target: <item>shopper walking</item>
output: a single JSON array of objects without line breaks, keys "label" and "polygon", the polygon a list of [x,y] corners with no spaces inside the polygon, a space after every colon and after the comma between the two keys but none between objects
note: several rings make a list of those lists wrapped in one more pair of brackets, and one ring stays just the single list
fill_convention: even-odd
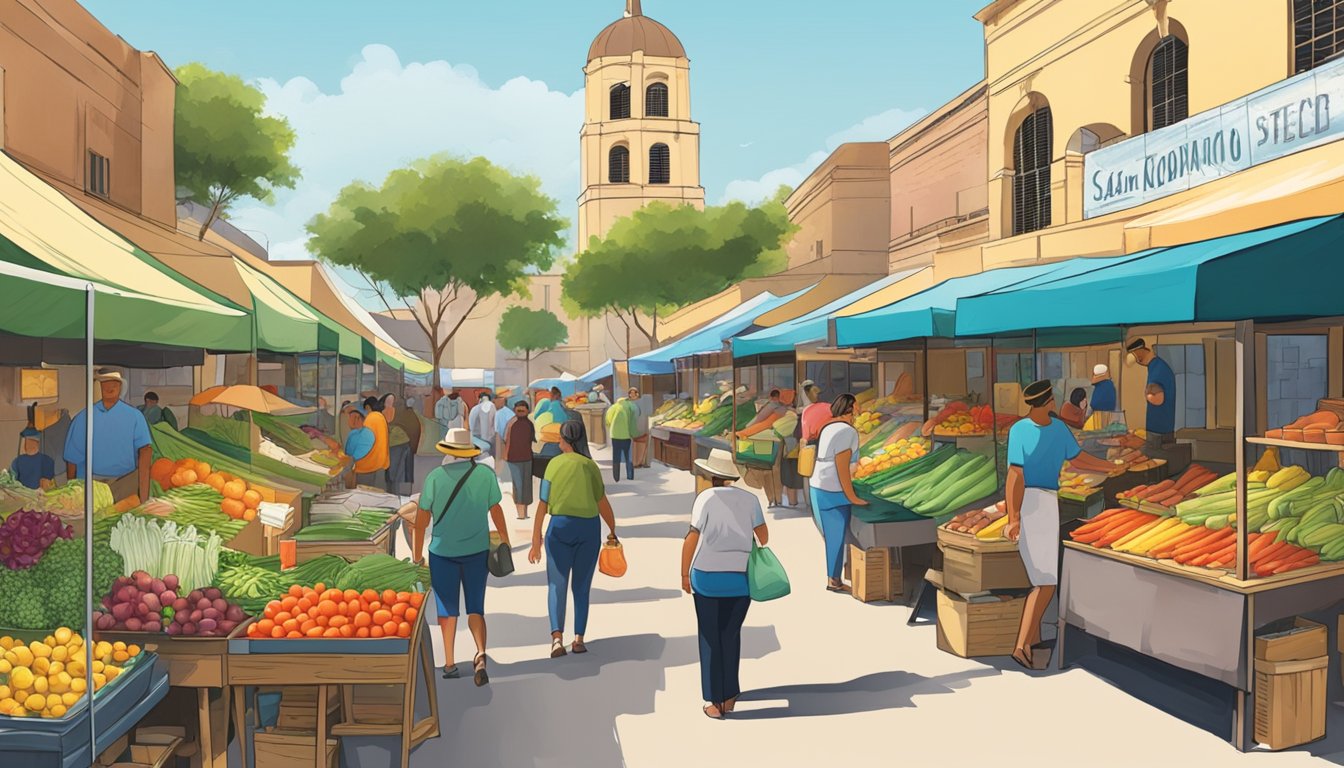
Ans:
[{"label": "shopper walking", "polygon": [[414,485],[414,455],[419,444],[420,430],[419,421],[409,407],[398,407],[396,395],[388,392],[379,399],[382,409],[381,413],[388,423],[389,466],[386,472],[387,491],[400,495],[410,495]]},{"label": "shopper walking", "polygon": [[505,459],[504,445],[509,424],[515,415],[513,409],[507,406],[507,400],[512,391],[508,389],[497,390],[494,403],[496,407],[494,418],[494,426],[495,436],[492,453],[496,473],[498,480],[509,480],[507,463]]},{"label": "shopper walking", "polygon": [[455,388],[451,388],[446,395],[438,399],[434,407],[435,419],[439,424],[445,435],[449,429],[465,426],[465,406]]},{"label": "shopper walking", "polygon": [[804,395],[805,404],[800,410],[800,417],[802,425],[802,436],[804,441],[809,444],[815,444],[818,438],[821,427],[831,420],[830,403],[820,402],[821,392],[820,387],[810,380],[806,380],[801,384]]},{"label": "shopper walking", "polygon": [[517,402],[514,409],[514,417],[509,423],[505,432],[504,459],[507,463],[512,486],[512,493],[519,520],[527,519],[529,507],[533,500],[533,477],[532,473],[533,445],[536,439],[535,427],[529,416],[529,406],[525,399]]},{"label": "shopper walking", "polygon": [[430,530],[429,565],[445,656],[444,679],[455,679],[461,675],[454,661],[456,628],[463,598],[468,616],[468,627],[477,647],[473,662],[473,677],[476,687],[485,686],[489,680],[486,668],[487,628],[484,613],[490,543],[487,515],[506,546],[510,541],[501,504],[502,494],[489,469],[475,463],[482,451],[474,446],[468,430],[455,427],[436,447],[446,456],[442,465],[429,473],[420,496],[416,519],[414,548],[417,563],[424,562],[425,530]]},{"label": "shopper walking", "polygon": [[550,514],[551,520],[545,536],[548,583],[548,609],[552,632],[551,659],[566,655],[563,638],[566,614],[566,589],[571,589],[574,602],[574,639],[571,649],[576,654],[587,653],[584,639],[588,621],[591,585],[602,545],[599,518],[606,523],[609,541],[616,542],[614,514],[606,494],[600,470],[594,461],[578,452],[581,443],[577,424],[568,421],[561,426],[561,454],[549,461],[541,489],[541,498],[534,526],[529,562],[536,564],[542,557],[544,520]]},{"label": "shopper walking", "polygon": [[637,388],[631,387],[626,396],[621,398],[607,411],[606,422],[613,449],[612,468],[613,479],[618,483],[620,479],[620,467],[623,462],[627,465],[627,479],[634,480],[633,440],[642,435],[641,420],[641,413],[638,403],[640,393]]},{"label": "shopper walking", "polygon": [[495,440],[495,408],[492,392],[484,391],[479,394],[477,406],[470,411],[469,418],[470,431],[473,436],[491,446],[492,453]]},{"label": "shopper walking", "polygon": [[739,680],[742,628],[751,602],[747,576],[747,566],[754,539],[764,547],[769,538],[762,508],[755,494],[731,485],[740,477],[728,451],[713,449],[707,460],[696,460],[696,465],[710,478],[712,486],[697,495],[692,509],[690,528],[682,547],[681,570],[683,592],[693,594],[698,626],[703,708],[707,716],[717,720],[732,712],[741,690]]},{"label": "shopper walking", "polygon": [[851,516],[852,506],[866,506],[867,502],[858,497],[852,483],[852,474],[858,458],[858,434],[853,425],[856,398],[849,393],[838,396],[830,407],[831,420],[819,430],[815,467],[809,483],[813,512],[823,534],[827,565],[828,591],[850,593],[850,587],[843,582],[842,575]]},{"label": "shopper walking", "polygon": [[1015,423],[1009,430],[1007,451],[1006,506],[1008,521],[1004,535],[1018,543],[1018,549],[1033,589],[1028,595],[1012,657],[1026,668],[1033,668],[1032,652],[1040,637],[1040,624],[1057,586],[1060,544],[1058,492],[1060,471],[1067,461],[1082,470],[1106,474],[1116,473],[1116,465],[1082,452],[1074,435],[1062,421],[1052,415],[1056,403],[1051,382],[1042,379],[1023,389],[1023,397],[1030,410],[1028,416]]}]

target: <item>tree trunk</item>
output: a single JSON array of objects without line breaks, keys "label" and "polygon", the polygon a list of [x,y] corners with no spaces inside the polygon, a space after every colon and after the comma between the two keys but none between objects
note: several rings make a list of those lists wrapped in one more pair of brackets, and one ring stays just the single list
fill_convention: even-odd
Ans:
[{"label": "tree trunk", "polygon": [[222,204],[221,200],[217,198],[213,204],[207,217],[198,234],[198,241],[202,241],[209,230],[213,222],[217,217]]},{"label": "tree trunk", "polygon": [[524,388],[525,394],[531,385],[530,367],[531,351],[529,350],[525,350],[525,377]]}]

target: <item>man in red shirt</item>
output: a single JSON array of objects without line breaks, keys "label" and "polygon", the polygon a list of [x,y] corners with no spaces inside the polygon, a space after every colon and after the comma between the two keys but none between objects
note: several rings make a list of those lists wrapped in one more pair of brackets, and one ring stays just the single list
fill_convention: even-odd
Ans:
[{"label": "man in red shirt", "polygon": [[527,519],[529,507],[533,501],[533,477],[532,473],[533,445],[536,439],[535,427],[529,416],[529,404],[525,399],[517,402],[514,409],[515,415],[506,428],[504,439],[504,459],[507,463],[512,485],[512,493],[517,510],[518,520]]},{"label": "man in red shirt", "polygon": [[801,411],[802,438],[805,443],[814,444],[818,440],[822,427],[831,420],[831,411],[829,403],[820,402],[821,390],[812,380],[807,380],[802,383],[802,390],[809,404]]}]

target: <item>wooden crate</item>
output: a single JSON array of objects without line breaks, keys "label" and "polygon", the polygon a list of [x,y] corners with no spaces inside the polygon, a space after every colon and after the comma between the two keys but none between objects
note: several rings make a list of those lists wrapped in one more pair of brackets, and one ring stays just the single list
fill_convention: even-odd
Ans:
[{"label": "wooden crate", "polygon": [[865,549],[850,545],[850,562],[853,596],[862,602],[893,601],[899,598],[903,592],[903,580],[902,567],[897,549],[881,547]]},{"label": "wooden crate", "polygon": [[396,513],[388,518],[388,523],[369,539],[362,541],[296,541],[296,563],[301,564],[325,555],[335,555],[352,562],[372,554],[391,554],[394,540],[391,533],[401,519]]},{"label": "wooden crate", "polygon": [[1256,659],[1275,662],[1314,659],[1327,656],[1327,632],[1324,625],[1299,617],[1294,617],[1269,624],[1257,631],[1254,646]]},{"label": "wooden crate", "polygon": [[1031,584],[1015,542],[1007,541],[981,541],[974,536],[939,528],[937,532],[938,546],[943,556],[944,586],[949,590],[965,595],[996,589],[1012,589],[1029,588]]},{"label": "wooden crate", "polygon": [[[314,751],[316,747],[314,735],[310,732],[274,728],[258,732],[253,735],[255,761],[253,765],[257,768],[289,768],[296,765],[313,765],[315,761]],[[325,743],[326,755],[326,763],[329,768],[336,768],[339,743],[338,739],[328,738]]]},{"label": "wooden crate", "polygon": [[1276,750],[1297,746],[1325,737],[1325,727],[1328,655],[1313,659],[1275,662],[1256,659],[1255,664],[1255,711],[1254,724],[1256,741]]},{"label": "wooden crate", "polygon": [[1015,646],[1025,605],[1025,596],[1007,597],[989,602],[972,602],[952,591],[940,589],[937,598],[937,644],[939,649],[964,658],[1011,655]]}]

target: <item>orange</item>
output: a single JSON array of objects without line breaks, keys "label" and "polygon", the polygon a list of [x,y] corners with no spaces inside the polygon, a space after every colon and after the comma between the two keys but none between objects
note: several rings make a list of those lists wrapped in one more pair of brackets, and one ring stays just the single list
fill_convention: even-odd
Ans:
[{"label": "orange", "polygon": [[262,619],[254,625],[261,636],[269,636],[274,626],[274,622],[269,619]]},{"label": "orange", "polygon": [[314,591],[318,593],[324,592],[326,588],[323,582],[319,582],[310,590],[308,590],[304,593],[306,594]]},{"label": "orange", "polygon": [[293,616],[291,613],[286,610],[282,610],[274,615],[272,618],[275,623],[282,624],[287,621],[292,620]]},{"label": "orange", "polygon": [[409,638],[411,634],[412,629],[410,624],[406,622],[401,622],[398,628],[397,635],[402,638]]},{"label": "orange", "polygon": [[344,638],[351,638],[355,636],[355,628],[351,625],[347,625],[340,626],[340,636]]},{"label": "orange", "polygon": [[283,622],[283,628],[287,633],[296,632],[300,626],[300,622],[295,619],[289,619]]},{"label": "orange", "polygon": [[362,611],[354,617],[353,625],[359,628],[366,628],[370,626],[372,622],[371,614]]},{"label": "orange", "polygon": [[300,612],[308,612],[313,607],[314,603],[306,597],[300,597],[296,604],[297,607]]},{"label": "orange", "polygon": [[271,632],[271,636],[274,638],[282,638],[286,635],[286,630],[280,626],[274,626]]},{"label": "orange", "polygon": [[369,589],[365,589],[361,595],[361,599],[366,602],[370,602],[377,601],[379,598],[378,594],[375,590]]},{"label": "orange", "polygon": [[328,600],[323,600],[317,607],[318,613],[321,615],[329,618],[336,615],[339,611],[338,605],[335,603]]},{"label": "orange", "polygon": [[316,623],[319,627],[326,628],[329,624],[329,617],[319,614],[316,618]]},{"label": "orange", "polygon": [[396,595],[396,600],[400,602],[408,602],[410,593],[406,592],[398,592]]},{"label": "orange", "polygon": [[257,516],[257,510],[253,508],[245,508],[241,518],[242,520],[250,522],[256,520]]},{"label": "orange", "polygon": [[286,636],[287,639],[302,638],[303,636],[301,632],[295,631],[289,631]]},{"label": "orange", "polygon": [[302,633],[307,633],[313,628],[318,626],[318,622],[311,619],[307,619],[302,621],[299,628]]},{"label": "orange", "polygon": [[385,610],[376,610],[372,616],[372,621],[376,624],[380,626],[384,625],[392,620],[392,612]]},{"label": "orange", "polygon": [[385,604],[390,604],[396,602],[397,599],[395,590],[383,590],[381,597],[381,601]]},{"label": "orange", "polygon": [[413,593],[410,598],[411,607],[420,608],[422,605],[424,597],[423,593]]},{"label": "orange", "polygon": [[382,627],[385,635],[392,636],[396,636],[400,625],[397,621],[388,621]]},{"label": "orange", "polygon": [[331,638],[340,637],[340,630],[334,627],[329,627],[322,632],[322,637],[327,638]]},{"label": "orange", "polygon": [[295,584],[288,589],[287,594],[295,598],[297,603],[298,598],[301,598],[303,594],[303,589],[301,585]]},{"label": "orange", "polygon": [[394,617],[400,617],[404,615],[409,607],[409,605],[403,602],[399,602],[392,606],[391,611]]},{"label": "orange", "polygon": [[349,625],[349,620],[346,616],[338,615],[339,616],[332,617],[329,623],[329,626],[338,628]]},{"label": "orange", "polygon": [[371,634],[370,628],[366,627],[361,627],[356,629],[355,636],[358,638],[369,638]]},{"label": "orange", "polygon": [[344,591],[343,596],[344,600],[348,602],[356,600],[360,598],[360,593],[352,589],[348,589]]},{"label": "orange", "polygon": [[327,589],[322,595],[322,600],[334,602],[342,600],[342,592],[335,589]]},{"label": "orange", "polygon": [[316,626],[305,631],[305,636],[311,638],[323,637],[324,627]]},{"label": "orange", "polygon": [[418,615],[417,609],[413,607],[408,607],[405,612],[404,618],[408,622],[414,622]]},{"label": "orange", "polygon": [[298,604],[298,598],[291,594],[281,600],[281,606],[283,610],[293,613]]},{"label": "orange", "polygon": [[371,638],[382,638],[384,635],[384,629],[380,626],[374,626],[368,629],[370,639]]}]

